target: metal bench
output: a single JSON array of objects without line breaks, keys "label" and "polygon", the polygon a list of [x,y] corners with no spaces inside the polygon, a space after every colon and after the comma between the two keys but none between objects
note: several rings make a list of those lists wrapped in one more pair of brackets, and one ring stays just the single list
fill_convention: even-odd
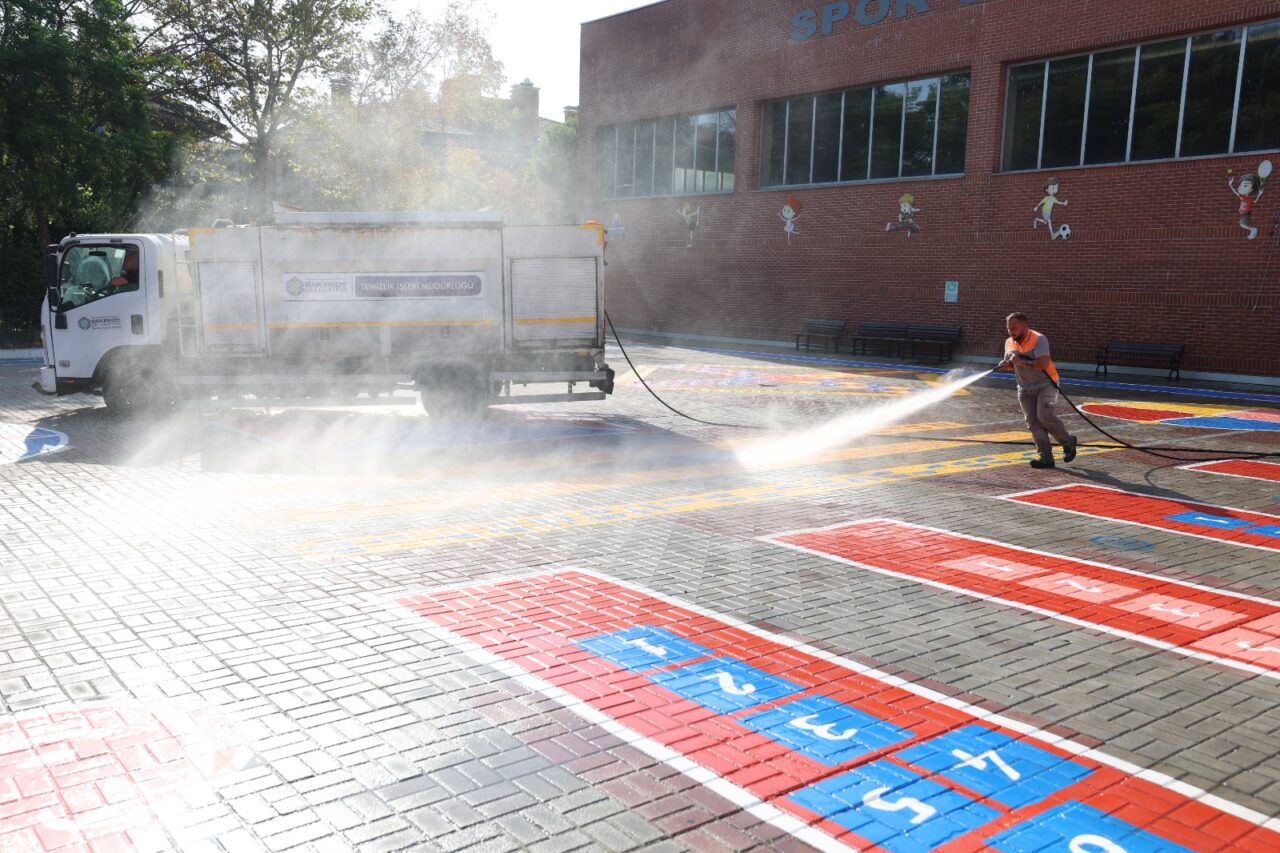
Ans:
[{"label": "metal bench", "polygon": [[909,343],[907,324],[889,323],[864,323],[858,325],[851,341],[851,354],[858,354],[860,343],[862,354],[868,354],[868,344],[874,344],[880,352],[886,355],[892,355],[894,350],[900,345],[904,347]]},{"label": "metal bench", "polygon": [[960,339],[962,332],[962,327],[929,326],[925,325],[910,325],[907,329],[907,341],[910,348],[910,357],[915,357],[917,345],[935,349],[940,362],[951,362],[953,354],[953,349]]},{"label": "metal bench", "polygon": [[1182,345],[1124,341],[1111,341],[1098,349],[1095,376],[1108,376],[1108,367],[1118,361],[1129,363],[1167,365],[1169,380],[1180,379],[1180,365],[1186,346]]},{"label": "metal bench", "polygon": [[813,348],[815,339],[822,342],[822,348],[824,352],[828,351],[828,344],[833,352],[839,352],[840,341],[844,334],[847,325],[846,321],[815,319],[804,319],[802,325],[802,329],[796,336],[796,350],[804,349],[808,350]]}]

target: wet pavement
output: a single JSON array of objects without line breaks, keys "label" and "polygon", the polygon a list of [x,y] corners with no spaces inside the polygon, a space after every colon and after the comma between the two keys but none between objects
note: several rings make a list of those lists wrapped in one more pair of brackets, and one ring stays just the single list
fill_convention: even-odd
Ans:
[{"label": "wet pavement", "polygon": [[[95,397],[41,398],[30,390],[35,366],[0,363],[0,850],[891,850],[1280,850],[1280,460],[1196,466],[1098,445],[1053,471],[1031,471],[1025,440],[1011,383],[993,378],[876,434],[801,461],[737,456],[746,444],[935,387],[942,375],[913,365],[859,366],[637,345],[631,351],[644,378],[676,407],[707,421],[768,427],[771,432],[691,423],[662,408],[625,369],[611,401],[567,406],[501,407],[476,425],[438,424],[414,406],[195,410],[152,421],[113,419]],[[1083,384],[1065,389],[1111,430],[1133,441],[1280,452],[1280,404],[1258,389],[1194,385],[1192,395]],[[1066,423],[1089,442],[1106,442],[1072,413]]]}]

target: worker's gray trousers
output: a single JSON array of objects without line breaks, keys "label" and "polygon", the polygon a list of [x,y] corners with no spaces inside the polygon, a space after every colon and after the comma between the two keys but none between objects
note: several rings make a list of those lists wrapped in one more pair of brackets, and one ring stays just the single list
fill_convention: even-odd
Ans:
[{"label": "worker's gray trousers", "polygon": [[1037,388],[1018,388],[1018,400],[1040,455],[1045,458],[1051,458],[1052,448],[1050,436],[1064,446],[1071,444],[1073,439],[1055,412],[1059,394],[1058,389],[1049,382]]}]

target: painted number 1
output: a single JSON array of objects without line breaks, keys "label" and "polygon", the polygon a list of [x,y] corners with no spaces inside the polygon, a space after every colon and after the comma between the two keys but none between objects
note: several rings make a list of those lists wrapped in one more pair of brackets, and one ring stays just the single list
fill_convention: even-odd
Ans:
[{"label": "painted number 1", "polygon": [[988,761],[1001,771],[1010,781],[1019,781],[1020,773],[1003,760],[995,750],[988,750],[976,756],[972,755],[961,749],[954,749],[951,754],[961,762],[954,767],[973,767],[979,770],[988,770]]}]

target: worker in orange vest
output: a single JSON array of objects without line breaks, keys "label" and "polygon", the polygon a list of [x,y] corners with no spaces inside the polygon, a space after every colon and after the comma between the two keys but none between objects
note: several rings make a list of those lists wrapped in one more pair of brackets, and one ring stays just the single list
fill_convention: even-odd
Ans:
[{"label": "worker in orange vest", "polygon": [[1029,328],[1027,316],[1018,311],[1007,316],[1006,325],[1009,337],[1004,346],[1005,357],[998,368],[1012,368],[1017,376],[1018,400],[1040,456],[1029,464],[1036,469],[1050,469],[1055,467],[1051,438],[1056,439],[1063,448],[1063,461],[1068,463],[1076,459],[1078,440],[1069,434],[1055,410],[1058,399],[1060,378],[1051,356],[1048,338]]}]

